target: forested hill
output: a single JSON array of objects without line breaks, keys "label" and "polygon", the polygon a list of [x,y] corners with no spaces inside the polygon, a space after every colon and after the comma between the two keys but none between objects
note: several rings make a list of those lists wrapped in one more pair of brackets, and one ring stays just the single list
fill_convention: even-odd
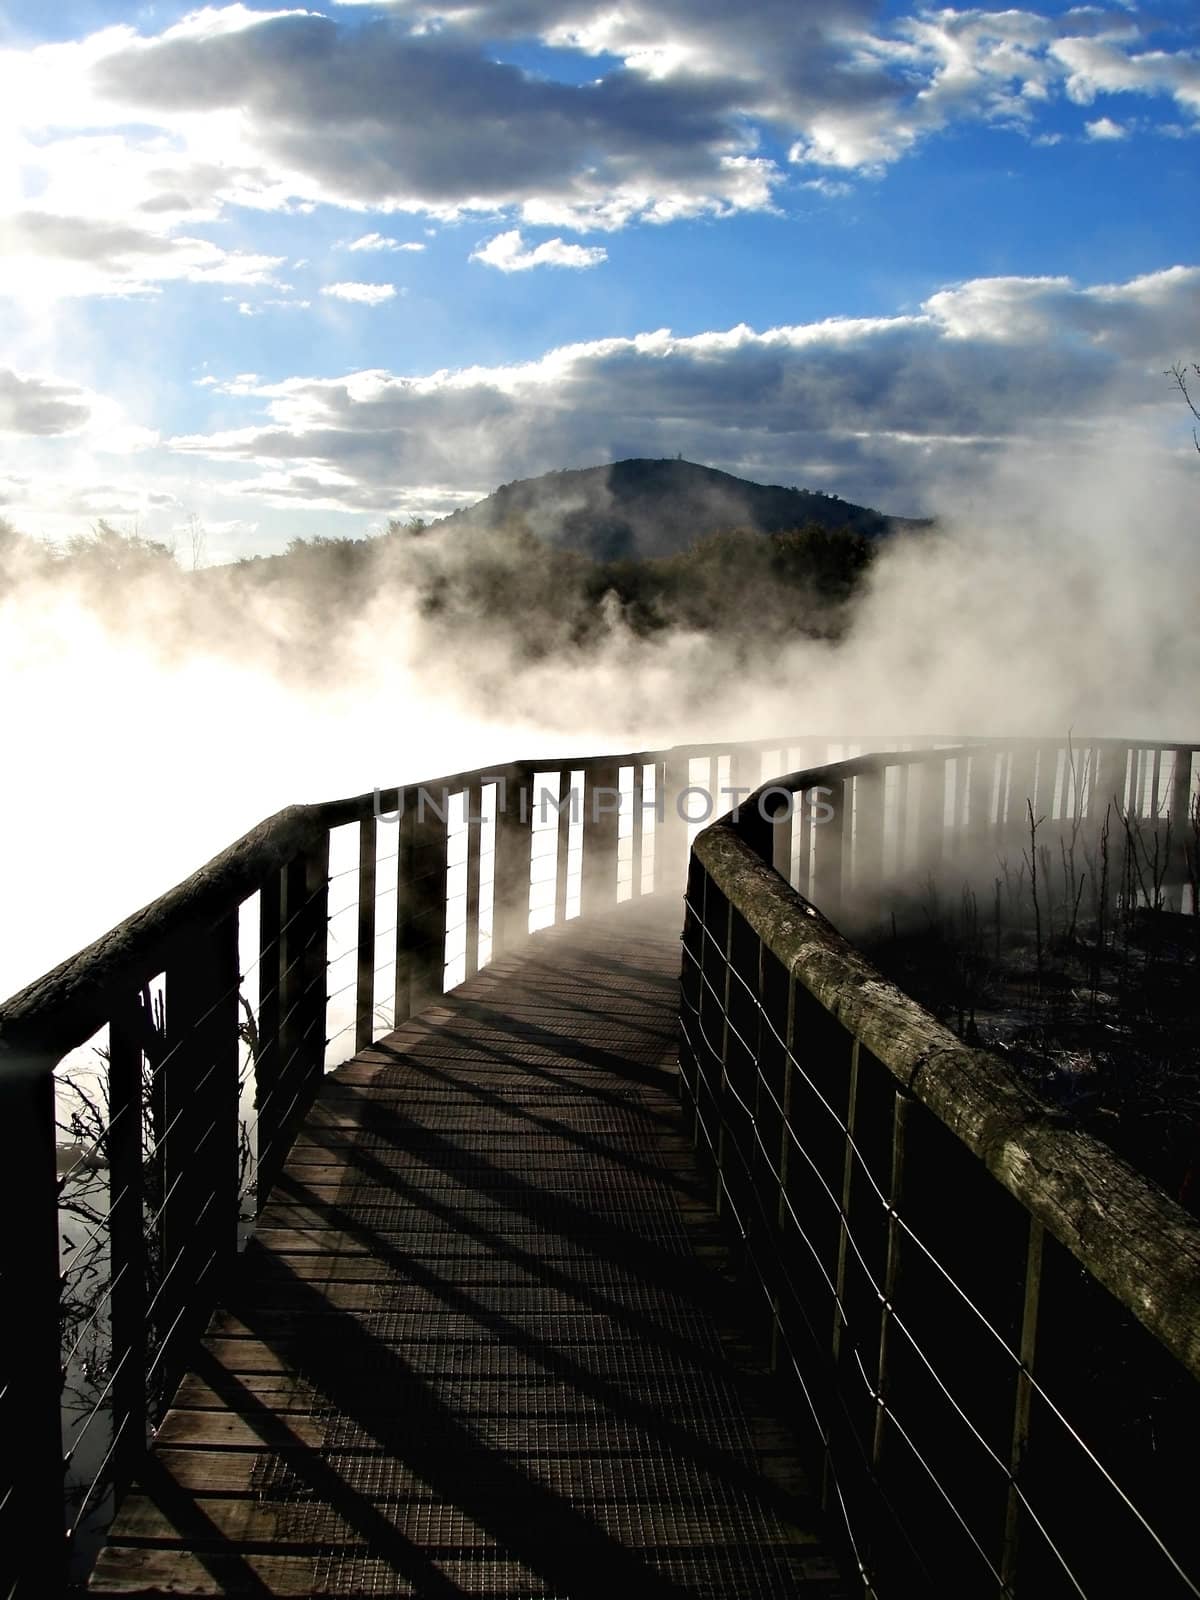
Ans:
[{"label": "forested hill", "polygon": [[518,655],[592,646],[621,629],[644,639],[680,632],[726,640],[740,654],[769,653],[797,636],[833,640],[843,635],[885,533],[928,527],[808,491],[759,485],[688,462],[630,460],[606,467],[560,472],[503,487],[471,509],[430,525],[415,518],[365,538],[325,537],[292,540],[283,553],[188,570],[168,546],[103,522],[56,547],[25,536],[0,519],[0,594],[63,585],[98,608],[112,624],[156,615],[171,638],[260,631],[286,635],[286,651],[315,671],[361,617],[408,619],[425,627],[428,650],[454,652],[488,634],[502,633]]},{"label": "forested hill", "polygon": [[451,514],[436,526],[491,529],[519,522],[543,542],[603,561],[679,554],[715,531],[741,527],[766,534],[813,526],[871,537],[929,525],[912,519],[892,517],[824,493],[775,485],[763,485],[682,459],[630,459],[608,465],[555,472],[506,484],[477,504]]}]

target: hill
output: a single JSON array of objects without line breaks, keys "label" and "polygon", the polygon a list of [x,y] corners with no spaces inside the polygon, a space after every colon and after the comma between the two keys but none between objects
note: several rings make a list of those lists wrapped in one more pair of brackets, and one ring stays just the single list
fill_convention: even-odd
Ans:
[{"label": "hill", "polygon": [[925,527],[928,523],[886,515],[820,492],[752,482],[718,470],[680,459],[655,460],[634,458],[604,466],[561,470],[503,485],[481,502],[451,514],[435,526],[494,529],[519,522],[545,543],[603,561],[636,559],[677,554],[718,529],[745,528],[768,534],[814,525],[876,538],[901,529]]}]

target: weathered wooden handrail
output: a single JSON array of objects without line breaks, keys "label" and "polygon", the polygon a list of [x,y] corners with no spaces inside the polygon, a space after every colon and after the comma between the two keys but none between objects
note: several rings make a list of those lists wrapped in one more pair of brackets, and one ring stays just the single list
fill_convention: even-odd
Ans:
[{"label": "weathered wooden handrail", "polygon": [[[584,914],[653,887],[642,845],[653,838],[658,886],[683,872],[687,827],[670,809],[652,823],[642,815],[643,792],[683,789],[691,760],[749,759],[760,777],[762,742],[517,762],[278,812],[180,883],[0,1006],[0,1122],[7,1136],[0,1199],[9,1220],[2,1271],[6,1303],[23,1309],[9,1318],[0,1381],[0,1595],[54,1593],[62,1576],[64,1460],[61,1420],[59,1194],[72,1179],[55,1173],[55,1067],[63,1057],[108,1028],[107,1062],[99,1094],[108,1111],[94,1155],[108,1174],[108,1211],[100,1230],[100,1295],[86,1322],[108,1348],[108,1381],[74,1436],[103,1441],[85,1496],[126,1484],[144,1448],[147,1420],[170,1388],[238,1247],[239,1056],[252,1039],[256,1194],[261,1207],[327,1063],[329,859],[333,831],[357,824],[357,918],[350,1034],[357,1049],[376,1037],[381,1008],[390,1027],[442,996],[452,937],[460,940],[464,973],[528,936],[535,854],[553,835],[553,892],[540,920],[562,920],[574,894]],[[620,816],[612,793],[578,820],[583,879],[568,891],[569,814],[542,832],[535,818],[539,774],[554,796],[570,793],[571,773],[582,773],[585,798],[619,786],[623,769],[629,781]],[[376,995],[376,896],[395,887],[397,924],[390,939],[393,993]],[[239,950],[239,914],[258,897],[257,949]],[[258,1005],[246,1022],[242,972],[258,966]],[[454,795],[469,802],[457,835],[447,809]],[[447,899],[451,878],[463,885],[450,924]],[[159,1016],[149,988],[162,978],[166,1008]],[[483,904],[484,856],[490,865],[491,904]]]},{"label": "weathered wooden handrail", "polygon": [[261,822],[186,879],[27,986],[0,1007],[0,1066],[23,1050],[59,1056],[85,1042],[106,1023],[117,1000],[129,990],[138,990],[159,973],[198,928],[212,927],[258,890],[267,872],[280,869],[327,833],[329,825],[320,806],[292,806]]},{"label": "weathered wooden handrail", "polygon": [[[0,1006],[0,1117],[7,1136],[0,1201],[23,1225],[9,1229],[2,1270],[6,1302],[23,1308],[8,1324],[0,1385],[0,1594],[53,1593],[63,1550],[59,1199],[65,1183],[55,1170],[55,1068],[64,1056],[108,1029],[100,1183],[107,1163],[108,1211],[101,1230],[103,1294],[89,1318],[109,1353],[103,1390],[82,1425],[101,1446],[80,1482],[87,1495],[126,1484],[144,1447],[146,1431],[237,1250],[241,1055],[253,1043],[255,1188],[261,1205],[330,1057],[329,852],[336,829],[358,828],[352,991],[345,1054],[440,997],[453,972],[465,974],[526,938],[532,920],[554,922],[681,879],[693,822],[675,804],[684,791],[755,790],[773,769],[828,757],[825,738],[794,737],[510,763],[313,806],[294,806],[263,822],[187,879]],[[852,886],[867,875],[873,757],[809,768],[807,776],[833,774],[852,801],[810,854],[827,883]],[[582,774],[583,814],[535,819],[535,786],[548,783],[552,802],[571,792],[572,774]],[[975,760],[971,752],[1018,747],[929,736],[911,743],[942,747],[932,760]],[[395,930],[378,931],[375,900],[395,891]],[[246,1012],[242,976],[258,966],[258,1004]],[[258,935],[249,938],[238,917],[257,898]],[[588,799],[624,784],[625,800],[591,808]],[[916,751],[883,760],[919,768],[928,757]],[[452,819],[445,802],[455,795],[469,804]],[[377,993],[379,970],[391,972],[391,993]],[[880,748],[883,742],[860,737],[840,744]],[[377,948],[387,941],[386,968],[377,970]],[[150,992],[162,979],[165,1013]],[[779,826],[767,835],[780,846],[789,830]],[[643,810],[652,784],[657,806]]]},{"label": "weathered wooden handrail", "polygon": [[[693,841],[684,936],[682,1082],[698,1146],[713,1171],[718,1202],[737,1222],[775,1356],[815,1424],[827,1507],[841,1517],[871,1593],[1106,1597],[1129,1588],[1163,1597],[1200,1594],[1200,1552],[1186,1490],[1200,1418],[1200,1223],[1117,1154],[1015,1082],[998,1057],[967,1046],[888,980],[821,914],[827,905],[858,915],[871,888],[882,911],[915,862],[881,868],[885,771],[923,766],[938,774],[936,817],[913,815],[961,867],[958,845],[1001,847],[1020,820],[1030,743],[988,741],[955,748],[871,756],[797,772],[767,784]],[[1091,741],[1126,780],[1118,799],[1152,821],[1166,807],[1186,817],[1194,803],[1196,746]],[[801,815],[802,867],[793,852],[795,820],[774,818],[793,791],[828,790],[829,818]],[[1037,805],[1068,820],[1057,746],[1047,740]],[[987,762],[1009,760],[1008,805]],[[1119,1388],[1095,1391],[1108,1368],[1122,1373]],[[1150,1449],[1132,1434],[1137,1425],[1160,1430]],[[940,787],[945,762],[954,762],[957,791]],[[906,827],[888,816],[891,849]],[[817,905],[793,886],[801,874]]]}]

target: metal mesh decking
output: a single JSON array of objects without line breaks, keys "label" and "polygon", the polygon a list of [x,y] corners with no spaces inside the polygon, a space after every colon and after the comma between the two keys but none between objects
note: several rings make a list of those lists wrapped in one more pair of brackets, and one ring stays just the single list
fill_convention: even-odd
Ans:
[{"label": "metal mesh decking", "polygon": [[732,1356],[727,1334],[738,1319],[676,1112],[674,1019],[679,958],[675,930],[642,907],[535,937],[525,955],[500,962],[329,1077],[289,1157],[230,1293],[164,1423],[144,1477],[123,1506],[91,1583],[96,1593],[429,1596],[551,1598],[847,1595],[821,1543],[784,1432],[772,1423],[766,1381]]}]

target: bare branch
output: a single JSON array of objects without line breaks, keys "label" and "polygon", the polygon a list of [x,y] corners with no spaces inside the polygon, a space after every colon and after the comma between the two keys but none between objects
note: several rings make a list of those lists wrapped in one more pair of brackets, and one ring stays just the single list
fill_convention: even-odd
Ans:
[{"label": "bare branch", "polygon": [[[1187,364],[1177,362],[1163,374],[1173,377],[1193,417],[1200,423],[1200,411],[1190,395]],[[1194,427],[1192,433],[1193,441],[1198,453],[1200,453],[1200,435]],[[1200,363],[1192,363],[1192,369],[1196,377],[1200,379]]]}]

